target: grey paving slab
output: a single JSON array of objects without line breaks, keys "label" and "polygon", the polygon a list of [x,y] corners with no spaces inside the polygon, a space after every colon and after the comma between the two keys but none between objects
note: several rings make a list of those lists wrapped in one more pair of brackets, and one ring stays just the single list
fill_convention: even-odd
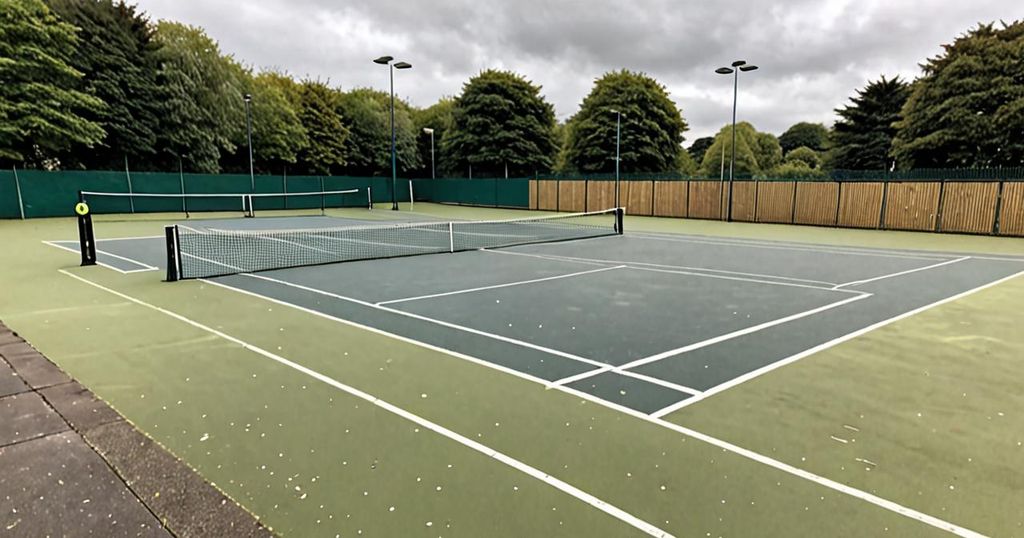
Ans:
[{"label": "grey paving slab", "polygon": [[39,537],[48,536],[147,537],[167,537],[171,536],[94,451],[73,430],[0,448],[0,492],[0,534],[7,536]]},{"label": "grey paving slab", "polygon": [[122,420],[120,415],[78,382],[73,381],[68,383],[52,386],[38,391],[52,407],[73,427],[80,432],[108,422]]},{"label": "grey paving slab", "polygon": [[33,388],[38,388],[65,383],[71,380],[69,376],[27,343],[23,342],[18,342],[0,346],[0,355],[14,368],[25,383]]},{"label": "grey paving slab", "polygon": [[256,537],[273,536],[267,529],[257,524],[254,517],[203,480],[200,476],[153,441],[123,420],[99,426],[84,433],[90,443],[130,484],[139,497],[147,500],[148,507],[179,536],[213,536]]},{"label": "grey paving slab", "polygon": [[27,386],[8,364],[0,358],[0,397],[8,396],[12,394],[20,393],[29,390]]},{"label": "grey paving slab", "polygon": [[70,429],[64,421],[39,395],[33,392],[28,392],[0,398],[0,447],[48,435]]}]

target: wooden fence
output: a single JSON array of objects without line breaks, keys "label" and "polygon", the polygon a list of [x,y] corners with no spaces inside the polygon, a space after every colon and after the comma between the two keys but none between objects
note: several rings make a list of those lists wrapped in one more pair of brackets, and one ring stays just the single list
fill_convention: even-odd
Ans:
[{"label": "wooden fence", "polygon": [[[630,180],[620,182],[620,203],[629,215],[725,220],[731,217],[733,221],[861,228],[1018,236],[1024,236],[1024,182],[997,181],[830,181],[812,182],[735,180],[730,191],[728,182],[705,180]],[[530,180],[530,205],[532,209],[575,212],[602,210],[615,206],[614,182],[607,180],[538,180]]]}]

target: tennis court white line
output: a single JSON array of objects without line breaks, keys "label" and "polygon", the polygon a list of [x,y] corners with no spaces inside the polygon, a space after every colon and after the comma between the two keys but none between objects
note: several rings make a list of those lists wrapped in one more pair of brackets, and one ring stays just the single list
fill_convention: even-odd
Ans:
[{"label": "tennis court white line", "polygon": [[160,313],[238,345],[247,350],[269,359],[369,403],[495,460],[559,490],[651,536],[666,538],[672,537],[669,533],[619,508],[532,466],[438,424],[361,390],[336,380],[326,375],[257,346],[167,309],[149,303],[78,276],[64,270],[59,270],[63,274],[106,292]]},{"label": "tennis court white line", "polygon": [[374,303],[378,306],[404,302],[406,302],[469,293],[480,291],[516,286],[568,278],[618,269],[626,268],[625,264],[617,266],[559,275],[528,280],[511,282],[507,283],[453,291],[420,296],[397,299]]},{"label": "tennis court white line", "polygon": [[654,384],[688,394],[693,395],[698,395],[702,392],[696,389],[667,381],[655,377],[628,371],[615,372],[616,373]]},{"label": "tennis court white line", "polygon": [[[105,255],[114,258],[122,260],[137,266],[142,267],[142,269],[125,270],[109,265],[102,263],[97,260],[97,264],[124,274],[153,271],[160,270],[158,268],[133,259],[111,253],[97,248],[95,253]],[[43,243],[81,255],[79,250],[53,242],[44,240]]]},{"label": "tennis court white line", "polygon": [[837,248],[820,248],[793,246],[785,246],[752,242],[704,240],[672,237],[635,232],[630,232],[630,236],[655,240],[674,242],[695,243],[725,246],[735,246],[781,250],[806,251],[831,254],[840,254],[866,256],[913,259],[929,260],[942,259],[949,257],[938,253],[934,256],[925,254],[919,255],[888,253],[873,251]]},{"label": "tennis court white line", "polygon": [[837,283],[816,280],[765,274],[733,271],[701,267],[681,266],[644,262],[630,261],[608,260],[552,254],[548,255],[527,253],[512,251],[485,249],[480,249],[486,252],[515,255],[528,256],[547,259],[583,262],[598,262],[606,264],[623,264],[633,266],[646,266],[694,271],[705,271],[711,273],[719,273],[727,275],[767,278],[781,280],[814,284],[820,284],[831,287]]},{"label": "tennis court white line", "polygon": [[263,280],[329,297],[404,316],[493,339],[557,356],[594,366],[603,367],[604,363],[562,351],[542,346],[528,342],[487,332],[410,312],[399,310],[322,290],[258,274],[246,273],[238,276],[248,277]]},{"label": "tennis court white line", "polygon": [[712,274],[693,271],[660,269],[648,267],[656,264],[636,263],[625,261],[616,261],[537,254],[501,250],[481,249],[483,251],[498,254],[523,256],[558,261],[598,264],[623,264],[632,269],[677,274],[707,278],[749,282],[770,285],[805,288],[827,291],[843,292],[847,293],[854,292],[854,290],[835,289],[829,286],[816,286],[808,284],[801,284],[794,282],[784,282],[758,279],[722,274]]},{"label": "tennis court white line", "polygon": [[837,290],[849,286],[854,286],[913,273],[932,269],[961,262],[967,260],[971,259],[971,255],[962,257],[922,267],[884,275],[868,279],[861,280],[838,284],[833,289]]},{"label": "tennis court white line", "polygon": [[677,403],[652,413],[652,417],[659,418],[712,396],[779,368],[852,339],[890,324],[953,301],[960,299],[1018,277],[1024,276],[1024,271],[1011,275],[915,309],[860,329],[788,357],[772,363],[704,391],[701,395]]},{"label": "tennis court white line", "polygon": [[895,513],[959,536],[983,538],[981,534],[864,491],[846,485],[691,429],[594,396],[567,386],[550,386],[548,382],[534,376],[474,357],[340,318],[321,312],[246,290],[208,280],[201,279],[206,283],[256,298],[298,310],[343,324],[359,328],[427,349],[446,353],[452,356],[563,392],[655,425],[683,434],[742,457],[771,467],[782,472],[804,479]]},{"label": "tennis court white line", "polygon": [[[50,241],[42,240],[41,242],[50,246],[70,252],[75,254],[81,256],[81,252],[79,250],[75,249]],[[127,274],[127,271],[121,269],[111,265],[101,262],[97,260],[96,265],[103,267],[107,269],[115,271],[122,274]]]},{"label": "tennis court white line", "polygon": [[125,261],[144,268],[146,270],[158,270],[158,268],[130,258],[123,256],[115,254],[96,248],[96,254],[102,254]]},{"label": "tennis court white line", "polygon": [[98,239],[97,242],[98,243],[109,241],[139,240],[154,239],[165,239],[165,236],[136,236],[134,237],[124,237],[108,238]]}]

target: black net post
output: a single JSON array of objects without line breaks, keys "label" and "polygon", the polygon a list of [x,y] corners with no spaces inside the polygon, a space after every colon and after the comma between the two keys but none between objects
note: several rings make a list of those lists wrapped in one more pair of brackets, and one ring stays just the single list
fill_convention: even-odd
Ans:
[{"label": "black net post", "polygon": [[[78,222],[79,238],[80,242],[81,264],[83,266],[96,265],[96,255],[94,231],[90,213],[87,211],[83,214],[76,211]],[[81,190],[78,192],[79,204],[85,204],[85,197]]]},{"label": "black net post", "polygon": [[623,227],[624,213],[624,208],[618,207],[615,211],[615,229],[620,236],[624,233]]},{"label": "black net post", "polygon": [[181,276],[181,267],[180,252],[178,238],[178,228],[174,225],[165,226],[166,253],[167,257],[167,281],[172,282],[180,280]]}]

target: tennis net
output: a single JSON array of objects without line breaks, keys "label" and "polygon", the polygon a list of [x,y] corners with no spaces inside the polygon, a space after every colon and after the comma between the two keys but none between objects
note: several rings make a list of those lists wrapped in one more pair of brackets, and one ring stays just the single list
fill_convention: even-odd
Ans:
[{"label": "tennis net", "polygon": [[125,214],[167,212],[183,212],[189,218],[191,213],[206,212],[241,212],[244,216],[251,217],[258,211],[287,210],[319,210],[322,214],[326,209],[350,207],[372,207],[372,195],[369,188],[344,190],[279,193],[185,193],[132,193],[84,191],[79,194],[80,201],[87,202],[92,214]]},{"label": "tennis net", "polygon": [[323,228],[267,230],[232,230],[174,225],[165,228],[168,263],[167,280],[172,281],[351,261],[474,250],[598,237],[622,233],[622,211],[617,208],[604,211],[507,220],[435,222]]}]

